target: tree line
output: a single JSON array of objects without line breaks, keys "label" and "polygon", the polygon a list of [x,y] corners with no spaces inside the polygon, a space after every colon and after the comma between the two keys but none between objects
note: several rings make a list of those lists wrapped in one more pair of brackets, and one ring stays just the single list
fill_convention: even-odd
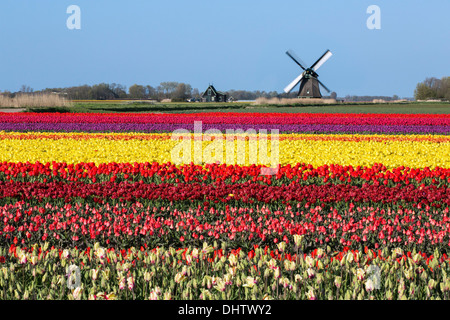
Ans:
[{"label": "tree line", "polygon": [[103,83],[92,85],[85,85],[60,88],[47,88],[42,90],[35,91],[27,85],[22,85],[19,91],[15,92],[4,91],[0,94],[13,98],[17,95],[30,94],[56,94],[61,95],[70,100],[109,100],[132,99],[147,99],[160,101],[165,99],[169,99],[183,101],[192,97],[200,97],[199,89],[193,89],[189,84],[174,82],[161,82],[159,86],[154,87],[147,85],[134,84],[128,88],[125,85],[113,83]]},{"label": "tree line", "polygon": [[[128,99],[161,101],[165,99],[170,99],[173,101],[184,101],[188,100],[199,101],[203,92],[196,88],[192,88],[191,84],[176,82],[162,82],[157,86],[134,84],[128,88],[125,85],[113,83],[103,83],[91,85],[85,85],[62,88],[47,88],[39,91],[35,91],[27,85],[22,85],[19,91],[15,92],[4,91],[0,94],[12,98],[21,94],[29,94],[48,93],[57,94],[69,100],[124,100]],[[415,91],[415,97],[417,100],[436,99],[450,99],[450,77],[440,79],[433,78],[427,78],[423,83],[419,83]],[[253,91],[243,90],[229,90],[224,92],[227,96],[235,101],[252,100],[259,98],[297,98],[298,91],[294,90],[288,94],[274,91],[263,91],[257,90]],[[336,92],[333,92],[329,95],[323,95],[324,99],[330,98],[350,102],[371,102],[375,99],[379,99],[387,101],[391,101],[400,99],[397,95],[391,96],[364,96],[348,95],[342,98],[338,98]]]},{"label": "tree line", "polygon": [[346,95],[344,99],[342,99],[346,102],[371,102],[374,100],[379,100],[390,101],[394,101],[399,100],[399,96],[398,95],[388,96],[358,96]]},{"label": "tree line", "polygon": [[425,78],[425,81],[418,83],[416,88],[414,94],[416,100],[446,100],[450,101],[450,77],[444,77],[440,79],[434,78],[435,77]]},{"label": "tree line", "polygon": [[[124,99],[152,100],[161,101],[168,98],[174,101],[185,101],[190,99],[195,101],[199,101],[203,92],[186,83],[172,82],[162,82],[157,86],[135,84],[127,88],[125,85],[113,83],[103,83],[92,85],[85,85],[61,88],[47,88],[39,91],[35,91],[27,85],[22,85],[19,91],[15,92],[4,91],[0,94],[13,98],[17,95],[30,94],[48,94],[48,93],[61,95],[70,100],[119,100]],[[257,90],[253,91],[243,90],[229,90],[225,92],[228,98],[232,98],[235,101],[250,100],[254,100],[261,97],[268,98],[297,98],[297,92],[295,91],[288,94],[274,91],[263,91]],[[331,98],[336,97],[336,93],[332,92]]]}]

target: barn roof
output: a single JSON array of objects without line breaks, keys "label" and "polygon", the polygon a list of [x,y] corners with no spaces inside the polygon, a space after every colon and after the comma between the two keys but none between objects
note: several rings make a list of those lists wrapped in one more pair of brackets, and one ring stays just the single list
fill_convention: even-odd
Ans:
[{"label": "barn roof", "polygon": [[203,96],[204,96],[209,88],[210,89],[213,91],[213,95],[215,96],[220,95],[226,95],[226,94],[220,91],[217,91],[214,87],[213,85],[209,85],[207,89],[200,95]]}]

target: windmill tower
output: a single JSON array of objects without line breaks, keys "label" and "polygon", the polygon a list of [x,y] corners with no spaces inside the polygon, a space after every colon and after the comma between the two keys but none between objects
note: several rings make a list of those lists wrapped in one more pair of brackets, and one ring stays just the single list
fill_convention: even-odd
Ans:
[{"label": "windmill tower", "polygon": [[327,50],[311,67],[307,68],[304,67],[305,63],[299,58],[295,54],[292,50],[288,50],[286,53],[290,58],[304,70],[301,74],[288,85],[284,90],[285,94],[291,92],[294,87],[300,82],[300,86],[298,96],[300,98],[322,98],[320,91],[319,85],[323,87],[330,94],[330,90],[318,79],[318,75],[316,71],[332,56],[331,50]]}]

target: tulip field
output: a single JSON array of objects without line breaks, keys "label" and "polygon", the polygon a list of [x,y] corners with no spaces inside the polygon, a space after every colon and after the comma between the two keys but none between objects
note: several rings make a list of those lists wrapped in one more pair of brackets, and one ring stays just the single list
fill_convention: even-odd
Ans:
[{"label": "tulip field", "polygon": [[[193,300],[276,299],[280,300],[403,299],[450,299],[450,115],[434,114],[217,113],[208,112],[187,114],[79,113],[0,113],[0,299],[73,300],[99,299],[174,300]],[[273,166],[252,155],[252,141],[261,136],[261,130],[269,132],[268,155],[275,155],[273,141],[277,130],[278,163]],[[188,151],[200,150],[200,160],[174,162],[173,151],[180,142],[172,134],[182,129],[189,139]],[[243,138],[227,130],[257,131]],[[196,141],[196,123],[202,123],[201,141]],[[242,162],[238,161],[240,140],[244,145]],[[212,145],[221,147],[209,155]]]}]

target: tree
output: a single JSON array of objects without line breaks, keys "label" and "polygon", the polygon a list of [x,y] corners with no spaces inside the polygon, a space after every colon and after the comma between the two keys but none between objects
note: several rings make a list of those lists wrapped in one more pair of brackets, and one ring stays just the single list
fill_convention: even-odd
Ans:
[{"label": "tree", "polygon": [[278,93],[275,91],[271,91],[268,93],[268,97],[270,98],[274,98],[278,97]]},{"label": "tree", "polygon": [[19,91],[19,92],[24,93],[32,93],[33,91],[33,90],[30,86],[24,85],[22,85]]},{"label": "tree", "polygon": [[[88,85],[83,85],[81,86],[65,88],[67,89],[62,90],[67,93],[67,95],[68,99],[75,100],[84,100],[93,99],[92,96],[91,87]],[[53,93],[54,91],[55,93],[56,89],[51,89]]]},{"label": "tree", "polygon": [[102,84],[93,85],[90,90],[92,99],[101,100],[110,100],[115,98],[115,94],[114,93],[111,89],[109,84],[104,83],[100,83]]},{"label": "tree", "polygon": [[436,94],[437,96],[437,92],[441,86],[441,80],[438,79],[434,77],[430,77],[432,78],[426,78],[426,80],[424,82],[425,86],[426,85],[433,90]]},{"label": "tree", "polygon": [[194,88],[192,91],[192,95],[191,93],[192,98],[199,99],[200,99],[200,94],[198,88]]},{"label": "tree", "polygon": [[147,85],[146,88],[146,93],[149,99],[154,99],[154,100],[158,99],[157,92],[157,90],[151,86],[149,85]]},{"label": "tree", "polygon": [[414,94],[416,100],[439,99],[445,100],[450,100],[450,77],[443,77],[442,79],[438,79],[433,77],[431,78],[426,78],[424,82],[419,83],[416,87]]},{"label": "tree", "polygon": [[435,78],[425,78],[427,79],[423,82],[419,83],[416,87],[414,94],[416,100],[420,100],[435,99],[437,98],[437,89],[439,86],[438,82],[439,80]]},{"label": "tree", "polygon": [[164,95],[165,98],[169,98],[174,91],[175,91],[179,83],[177,82],[161,82],[159,88],[160,86],[160,89]]},{"label": "tree", "polygon": [[156,92],[157,100],[160,101],[166,98],[166,96],[165,96],[163,87],[160,85],[156,87]]},{"label": "tree", "polygon": [[437,96],[442,99],[449,100],[450,100],[450,77],[443,77],[440,82],[440,87],[437,92]]},{"label": "tree", "polygon": [[416,88],[414,92],[414,96],[416,100],[426,100],[432,98],[434,94],[432,89],[428,87],[425,83],[419,83]]},{"label": "tree", "polygon": [[130,86],[129,91],[129,97],[132,99],[146,99],[147,97],[147,88],[141,85],[133,84],[135,85]]},{"label": "tree", "polygon": [[7,90],[6,90],[0,94],[2,95],[2,96],[10,98],[14,97],[14,93],[11,92]]},{"label": "tree", "polygon": [[127,98],[126,86],[125,86],[121,84],[112,83],[110,86],[111,90],[114,94],[116,99],[123,99]]},{"label": "tree", "polygon": [[172,93],[171,95],[171,99],[175,101],[184,101],[191,96],[192,89],[190,85],[188,84],[183,83],[179,83],[176,88]]}]

